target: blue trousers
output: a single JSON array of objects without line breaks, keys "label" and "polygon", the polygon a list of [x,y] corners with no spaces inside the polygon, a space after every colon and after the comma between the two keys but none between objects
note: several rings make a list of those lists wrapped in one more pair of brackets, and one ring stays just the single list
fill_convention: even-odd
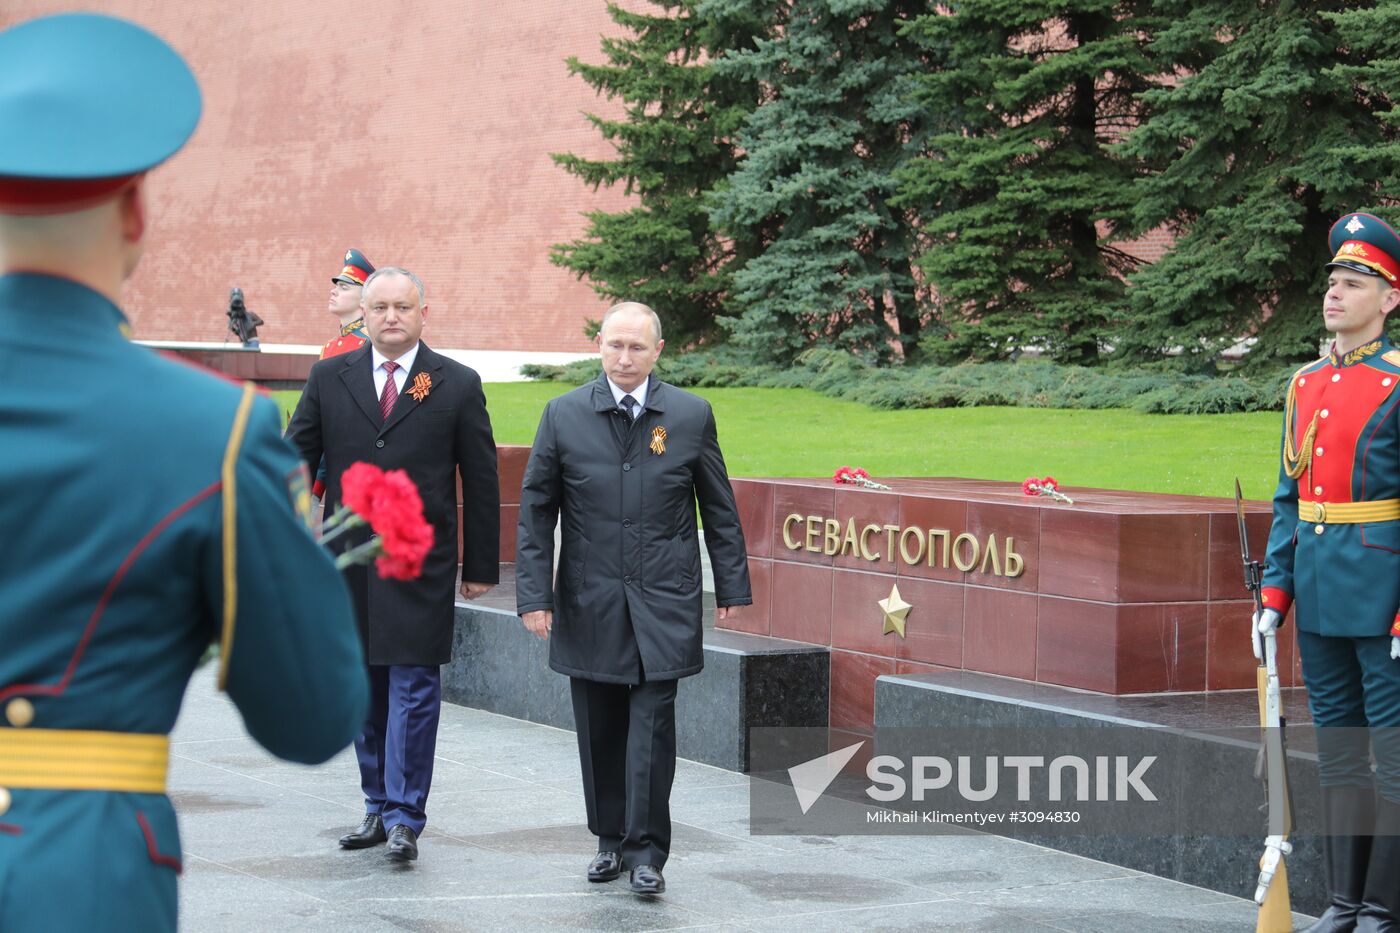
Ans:
[{"label": "blue trousers", "polygon": [[441,700],[440,668],[436,666],[368,666],[371,702],[367,721],[355,743],[367,813],[381,814],[386,831],[397,825],[406,825],[420,836],[427,820],[425,809],[431,783]]},{"label": "blue trousers", "polygon": [[[1376,786],[1382,796],[1400,804],[1400,661],[1390,657],[1390,636],[1360,638],[1319,636],[1299,629],[1298,638],[1312,718],[1317,729],[1320,783],[1324,786]],[[1376,758],[1376,777],[1373,783],[1370,762],[1372,748]]]}]

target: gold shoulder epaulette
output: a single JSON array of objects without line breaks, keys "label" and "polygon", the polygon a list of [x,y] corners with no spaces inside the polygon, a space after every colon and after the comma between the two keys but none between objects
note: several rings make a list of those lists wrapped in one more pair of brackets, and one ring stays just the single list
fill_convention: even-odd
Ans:
[{"label": "gold shoulder epaulette", "polygon": [[1382,358],[1393,365],[1400,366],[1400,350],[1391,350],[1382,355]]}]

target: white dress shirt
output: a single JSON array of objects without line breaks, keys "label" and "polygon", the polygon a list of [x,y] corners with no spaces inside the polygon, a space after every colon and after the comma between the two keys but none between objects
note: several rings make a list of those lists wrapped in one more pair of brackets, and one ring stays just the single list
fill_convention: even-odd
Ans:
[{"label": "white dress shirt", "polygon": [[624,391],[608,378],[607,382],[612,392],[617,407],[621,408],[624,396],[630,395],[635,399],[636,404],[630,414],[634,421],[638,417],[646,402],[648,384],[646,380],[635,389],[629,392]]},{"label": "white dress shirt", "polygon": [[[393,361],[400,367],[394,371],[394,377],[398,394],[402,396],[409,373],[413,366],[421,342],[416,342],[412,348]],[[382,397],[387,375],[383,365],[389,358],[380,353],[377,348],[372,348],[373,373],[375,388],[376,398]]]}]

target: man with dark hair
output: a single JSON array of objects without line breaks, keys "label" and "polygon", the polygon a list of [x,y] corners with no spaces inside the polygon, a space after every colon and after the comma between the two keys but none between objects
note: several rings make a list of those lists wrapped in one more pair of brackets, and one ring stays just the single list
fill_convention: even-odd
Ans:
[{"label": "man with dark hair", "polygon": [[[1261,636],[1277,629],[1292,606],[1312,716],[1317,730],[1330,906],[1309,932],[1400,930],[1400,413],[1400,353],[1387,338],[1384,325],[1400,301],[1400,236],[1382,219],[1363,212],[1343,216],[1331,229],[1328,287],[1323,301],[1323,324],[1335,338],[1327,355],[1294,373],[1287,389],[1282,461],[1262,590],[1263,608],[1254,621],[1254,652],[1261,657]],[[1369,757],[1373,747],[1377,765],[1373,776]]]},{"label": "man with dark hair", "polygon": [[212,639],[221,643],[218,678],[255,739],[279,757],[315,763],[332,757],[354,737],[366,709],[366,684],[345,584],[310,531],[306,472],[280,434],[277,408],[253,391],[175,363],[130,342],[131,329],[120,307],[123,284],[142,256],[149,213],[146,173],[181,148],[200,117],[200,91],[186,63],[163,40],[130,22],[101,15],[71,14],[35,19],[0,33],[0,277],[0,333],[4,333],[0,403],[0,535],[7,544],[0,585],[0,931],[174,931],[182,856],[174,811],[165,794],[169,739],[190,676]]}]

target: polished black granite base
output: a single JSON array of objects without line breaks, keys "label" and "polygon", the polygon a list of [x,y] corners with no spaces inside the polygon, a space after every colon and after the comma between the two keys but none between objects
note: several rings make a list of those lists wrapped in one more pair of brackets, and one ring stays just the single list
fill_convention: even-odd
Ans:
[{"label": "polished black granite base", "polygon": [[[707,628],[704,634],[704,671],[681,682],[677,700],[677,744],[680,757],[736,771],[747,771],[749,761],[748,728],[759,726],[825,727],[828,723],[829,651],[826,647]],[[456,607],[453,661],[442,669],[445,701],[570,730],[574,727],[567,677],[549,669],[547,643],[528,633],[512,609],[486,605],[488,598]]]},{"label": "polished black granite base", "polygon": [[[1163,727],[1184,732],[1192,745],[1192,761],[1198,763],[1188,794],[1176,803],[1194,826],[1210,823],[1198,813],[1216,807],[1250,807],[1263,802],[1263,789],[1249,778],[1258,744],[1243,737],[1258,720],[1257,696],[1249,691],[1116,697],[966,672],[880,677],[876,683],[875,718],[877,737],[881,729],[1042,729],[1112,727],[1142,730],[1145,747],[1156,741]],[[1266,822],[1261,813],[1257,837],[1189,835],[1153,836],[1029,835],[1017,832],[1016,838],[1241,897],[1253,897]],[[1322,851],[1314,834],[1318,828],[1318,795],[1316,757],[1309,749],[1309,729],[1297,728],[1290,736],[1289,772],[1295,828],[1287,867],[1293,910],[1319,915],[1326,906]],[[1309,723],[1305,698],[1301,690],[1284,690],[1285,716],[1293,727]]]}]

